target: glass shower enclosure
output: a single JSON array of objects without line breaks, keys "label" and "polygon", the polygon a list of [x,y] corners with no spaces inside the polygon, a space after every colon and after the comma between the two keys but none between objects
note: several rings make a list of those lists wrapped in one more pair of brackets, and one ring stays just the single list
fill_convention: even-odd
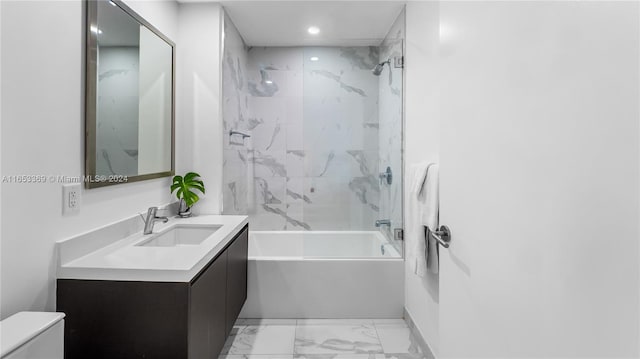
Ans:
[{"label": "glass shower enclosure", "polygon": [[224,214],[248,214],[252,231],[333,231],[378,232],[401,253],[403,244],[393,238],[403,227],[403,95],[404,21],[397,21],[385,39],[359,41],[358,46],[247,47],[229,20],[225,25],[225,43],[223,64],[224,170]]}]

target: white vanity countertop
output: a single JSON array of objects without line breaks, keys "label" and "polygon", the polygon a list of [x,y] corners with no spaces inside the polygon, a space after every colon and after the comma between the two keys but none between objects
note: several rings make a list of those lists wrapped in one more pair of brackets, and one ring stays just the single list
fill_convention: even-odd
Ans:
[{"label": "white vanity countertop", "polygon": [[[248,222],[248,218],[244,216],[224,215],[202,215],[184,219],[172,217],[167,224],[157,222],[154,228],[154,234],[168,230],[178,225],[217,225],[222,226],[198,245],[192,245],[168,247],[138,246],[147,241],[152,235],[143,236],[141,231],[91,252],[76,258],[70,258],[67,262],[61,258],[57,277],[63,279],[112,280],[136,281],[173,282],[190,282],[241,230]],[[63,240],[59,245],[64,246]],[[60,258],[66,257],[61,253]]]}]

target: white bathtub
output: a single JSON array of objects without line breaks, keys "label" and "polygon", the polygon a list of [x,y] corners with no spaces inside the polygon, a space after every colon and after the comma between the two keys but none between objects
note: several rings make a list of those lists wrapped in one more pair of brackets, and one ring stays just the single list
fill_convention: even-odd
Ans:
[{"label": "white bathtub", "polygon": [[244,318],[401,318],[403,313],[404,289],[403,259],[396,249],[378,231],[251,231],[249,237],[248,299],[239,317]]}]

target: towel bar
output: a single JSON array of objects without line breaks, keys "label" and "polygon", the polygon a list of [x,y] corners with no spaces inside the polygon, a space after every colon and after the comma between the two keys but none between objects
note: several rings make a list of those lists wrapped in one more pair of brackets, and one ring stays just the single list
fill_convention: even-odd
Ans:
[{"label": "towel bar", "polygon": [[427,227],[428,232],[433,238],[437,240],[439,244],[445,248],[449,248],[449,243],[451,240],[451,233],[448,227],[444,225],[442,225],[438,230],[434,231],[432,231]]}]

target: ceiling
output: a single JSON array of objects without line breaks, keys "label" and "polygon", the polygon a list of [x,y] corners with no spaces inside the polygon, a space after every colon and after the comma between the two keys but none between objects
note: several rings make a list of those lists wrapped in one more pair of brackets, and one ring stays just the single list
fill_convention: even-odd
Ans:
[{"label": "ceiling", "polygon": [[[232,1],[221,2],[229,16],[248,46],[361,46],[378,45],[385,36],[404,6],[404,1]],[[311,25],[320,28],[320,34],[310,35],[307,30]]]}]

